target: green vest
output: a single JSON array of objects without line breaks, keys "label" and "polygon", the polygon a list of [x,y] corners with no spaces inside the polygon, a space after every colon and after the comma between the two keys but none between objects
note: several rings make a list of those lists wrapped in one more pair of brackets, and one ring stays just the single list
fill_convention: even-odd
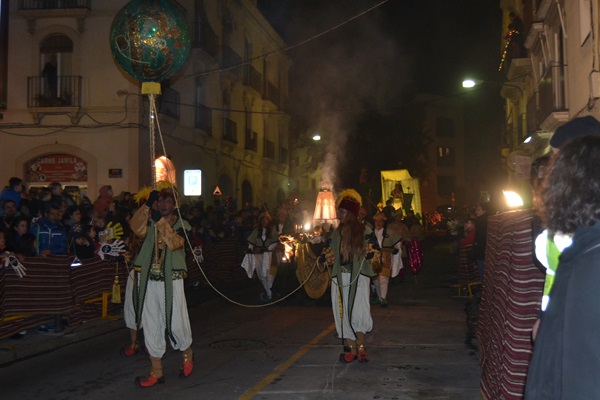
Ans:
[{"label": "green vest", "polygon": [[[139,329],[141,322],[141,317],[148,283],[150,276],[150,271],[153,261],[155,241],[155,230],[154,222],[150,221],[147,234],[139,253],[134,262],[134,268],[139,269],[140,277],[138,290],[134,291],[133,302],[136,315],[136,323]],[[171,340],[175,342],[171,329],[173,300],[173,273],[179,274],[184,278],[187,274],[187,269],[185,251],[186,242],[183,248],[176,251],[172,251],[165,246],[166,252],[162,269],[164,274],[165,294],[165,311],[167,332]],[[191,228],[187,221],[178,218],[172,227],[174,231],[185,230],[190,232]]]}]

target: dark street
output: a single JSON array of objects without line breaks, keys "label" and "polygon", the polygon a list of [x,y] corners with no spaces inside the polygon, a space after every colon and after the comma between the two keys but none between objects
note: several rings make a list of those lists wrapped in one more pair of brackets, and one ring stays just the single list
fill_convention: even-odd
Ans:
[{"label": "dark street", "polygon": [[[464,299],[452,298],[456,291],[450,287],[456,280],[456,269],[447,241],[429,239],[425,250],[424,267],[416,277],[409,271],[405,278],[390,286],[389,307],[372,306],[374,329],[366,338],[371,362],[367,364],[342,364],[337,360],[342,347],[335,335],[328,293],[318,301],[309,301],[301,292],[280,304],[259,308],[246,308],[206,294],[205,290],[188,292],[194,341],[195,367],[193,374],[185,380],[178,377],[180,355],[170,348],[164,356],[165,384],[147,389],[135,388],[134,377],[148,373],[149,359],[141,353],[128,359],[119,354],[119,348],[127,342],[128,334],[119,321],[100,323],[95,329],[104,334],[3,366],[0,375],[3,399],[37,398],[46,400],[107,399],[320,399],[480,399],[478,352],[464,343],[466,329],[464,311]],[[43,340],[59,342],[59,336],[37,334],[20,340],[4,339],[0,345],[23,347]],[[235,301],[256,305],[260,286],[251,283],[233,296]]]}]

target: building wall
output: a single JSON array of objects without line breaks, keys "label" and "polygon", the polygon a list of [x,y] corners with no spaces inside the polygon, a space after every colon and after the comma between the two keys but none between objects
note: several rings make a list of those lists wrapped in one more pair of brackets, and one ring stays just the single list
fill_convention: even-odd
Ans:
[{"label": "building wall", "polygon": [[[88,175],[87,188],[90,198],[95,199],[98,187],[105,184],[112,185],[116,193],[138,187],[138,129],[127,126],[138,122],[138,97],[117,96],[119,90],[134,93],[138,91],[137,87],[122,75],[114,65],[107,38],[112,20],[121,2],[108,1],[100,2],[104,8],[92,11],[86,18],[83,33],[79,30],[76,19],[67,17],[37,18],[33,27],[17,8],[17,2],[10,2],[8,60],[8,86],[7,107],[0,125],[3,155],[0,159],[0,182],[7,182],[12,175],[26,178],[24,167],[26,161],[52,153],[64,153],[78,156],[88,161]],[[28,77],[41,76],[40,44],[49,34],[61,33],[69,37],[73,44],[70,75],[82,76],[82,89],[81,108],[68,114],[51,114],[56,108],[37,109],[41,112],[35,115],[28,106]],[[108,178],[109,168],[121,168],[123,173],[121,178]]]},{"label": "building wall", "polygon": [[[421,207],[424,212],[431,212],[436,210],[438,206],[453,203],[452,192],[454,196],[454,201],[456,208],[467,202],[466,193],[465,170],[465,138],[463,114],[463,104],[461,100],[456,98],[445,98],[427,95],[420,95],[418,100],[423,101],[427,100],[427,115],[424,130],[431,140],[428,150],[428,158],[429,172],[427,177],[414,177],[420,179],[421,191]],[[453,162],[444,164],[439,162],[438,148],[449,148],[453,155]],[[439,182],[450,178],[454,183],[452,190],[448,194],[440,187]],[[441,126],[443,119],[452,125],[452,135],[443,135],[446,128]]]},{"label": "building wall", "polygon": [[[67,12],[56,10],[38,10],[32,14],[19,9],[18,2],[10,2],[8,60],[8,85],[7,108],[0,123],[0,142],[3,148],[12,150],[0,159],[0,182],[7,182],[11,176],[25,177],[24,165],[30,160],[50,153],[69,154],[82,158],[88,163],[87,192],[92,200],[96,198],[100,185],[111,184],[115,193],[126,191],[136,192],[140,186],[151,185],[151,163],[148,102],[140,93],[140,84],[127,76],[114,64],[108,39],[112,22],[117,12],[128,2],[124,0],[93,0],[82,25]],[[176,169],[177,183],[182,186],[184,169],[201,169],[203,173],[203,194],[210,205],[213,189],[221,182],[232,182],[225,195],[241,199],[244,179],[252,186],[251,202],[274,207],[282,194],[287,196],[289,143],[287,128],[289,116],[283,112],[284,102],[268,100],[265,84],[256,89],[244,83],[243,57],[252,59],[251,64],[270,84],[283,98],[287,99],[287,78],[290,62],[286,55],[276,51],[286,45],[258,11],[254,1],[181,0],[180,4],[186,9],[194,45],[185,67],[163,87],[163,95],[157,98],[166,102],[160,108],[158,132],[162,135],[162,140],[157,139],[157,156],[168,155]],[[82,94],[79,108],[58,108],[54,106],[34,109],[28,106],[27,77],[40,77],[44,56],[40,55],[40,44],[47,35],[61,33],[69,37],[73,44],[69,75],[82,76]],[[230,70],[223,65],[224,21],[226,15],[231,28],[228,44],[241,58],[237,67]],[[217,51],[211,53],[194,35],[195,24],[209,24],[213,33]],[[210,131],[199,128],[196,119],[198,105],[210,110]],[[237,123],[237,144],[224,139],[224,117]],[[256,149],[246,149],[245,137],[246,115],[251,115],[250,130],[256,133]],[[109,178],[109,170],[120,169],[122,176]],[[224,96],[229,97],[228,111],[224,109]],[[267,155],[265,137],[271,142]],[[201,97],[197,94],[200,84],[203,88]],[[246,43],[250,43],[251,53],[246,50]],[[261,55],[271,53],[266,59]]]}]

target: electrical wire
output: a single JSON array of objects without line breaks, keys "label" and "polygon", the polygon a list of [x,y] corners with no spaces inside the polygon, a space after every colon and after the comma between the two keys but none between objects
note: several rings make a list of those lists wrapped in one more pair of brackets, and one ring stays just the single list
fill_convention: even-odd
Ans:
[{"label": "electrical wire", "polygon": [[[238,306],[249,308],[262,308],[274,305],[284,301],[302,288],[308,282],[318,265],[318,260],[315,264],[305,280],[296,288],[285,296],[266,304],[254,305],[241,303],[232,299],[217,289],[212,283],[197,259],[194,256],[194,260],[204,278],[210,287],[219,295],[227,301]],[[160,126],[159,119],[150,117],[150,123],[156,126],[156,130],[151,129],[151,135],[155,135],[155,131],[157,133],[164,156],[167,156],[166,148]],[[172,193],[175,200],[175,205],[179,219],[183,221],[177,195],[175,191],[175,186],[172,180],[172,174],[169,169],[169,165],[164,165],[167,169],[167,180],[169,181]],[[193,249],[187,230],[183,229],[184,236],[187,244],[190,249]],[[151,106],[150,111],[150,115],[156,115],[156,106],[155,102],[151,100],[150,102]],[[153,159],[153,166],[154,188],[156,183],[155,167]],[[153,157],[156,157],[156,153],[152,151]],[[154,138],[150,138],[152,144],[153,142]]]},{"label": "electrical wire", "polygon": [[181,80],[198,77],[216,73],[224,72],[244,66],[249,65],[254,61],[262,59],[274,54],[286,52],[295,48],[299,47],[319,38],[369,13],[389,1],[390,0],[384,0],[355,15],[343,21],[324,31],[314,35],[293,45],[285,46],[259,55],[237,64],[224,68],[218,68],[188,75],[181,75]]}]

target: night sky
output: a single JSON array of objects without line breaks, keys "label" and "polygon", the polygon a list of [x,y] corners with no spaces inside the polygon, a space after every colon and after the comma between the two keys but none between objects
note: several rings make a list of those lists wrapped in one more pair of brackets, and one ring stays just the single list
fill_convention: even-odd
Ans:
[{"label": "night sky", "polygon": [[[395,91],[406,90],[439,94],[452,94],[458,92],[463,78],[468,75],[487,80],[499,80],[497,69],[500,60],[501,40],[501,11],[497,1],[487,0],[389,0],[373,10],[308,43],[287,52],[294,61],[293,76],[317,75],[334,70],[327,78],[336,77],[327,87],[332,88],[338,83],[354,82],[354,86],[365,80],[371,85],[361,93],[385,96]],[[261,11],[289,45],[293,45],[325,31],[382,2],[379,0],[259,0],[258,4]],[[334,89],[334,93],[347,91],[348,87]]]},{"label": "night sky", "polygon": [[[257,6],[290,47],[341,24],[338,28],[287,52],[294,64],[290,72],[290,111],[293,116],[300,117],[311,127],[319,127],[335,135],[352,125],[365,108],[394,112],[394,108],[410,99],[417,93],[429,93],[444,96],[463,96],[470,113],[479,117],[470,123],[485,127],[487,109],[476,109],[488,101],[501,108],[499,89],[469,96],[460,85],[465,77],[498,82],[504,78],[497,70],[501,55],[502,13],[497,0],[390,0],[348,23],[344,22],[381,3],[381,0],[259,0]],[[491,153],[497,161],[498,150],[495,142],[479,134],[470,141],[475,151],[474,159],[489,160]],[[472,177],[482,186],[486,178]]]}]

